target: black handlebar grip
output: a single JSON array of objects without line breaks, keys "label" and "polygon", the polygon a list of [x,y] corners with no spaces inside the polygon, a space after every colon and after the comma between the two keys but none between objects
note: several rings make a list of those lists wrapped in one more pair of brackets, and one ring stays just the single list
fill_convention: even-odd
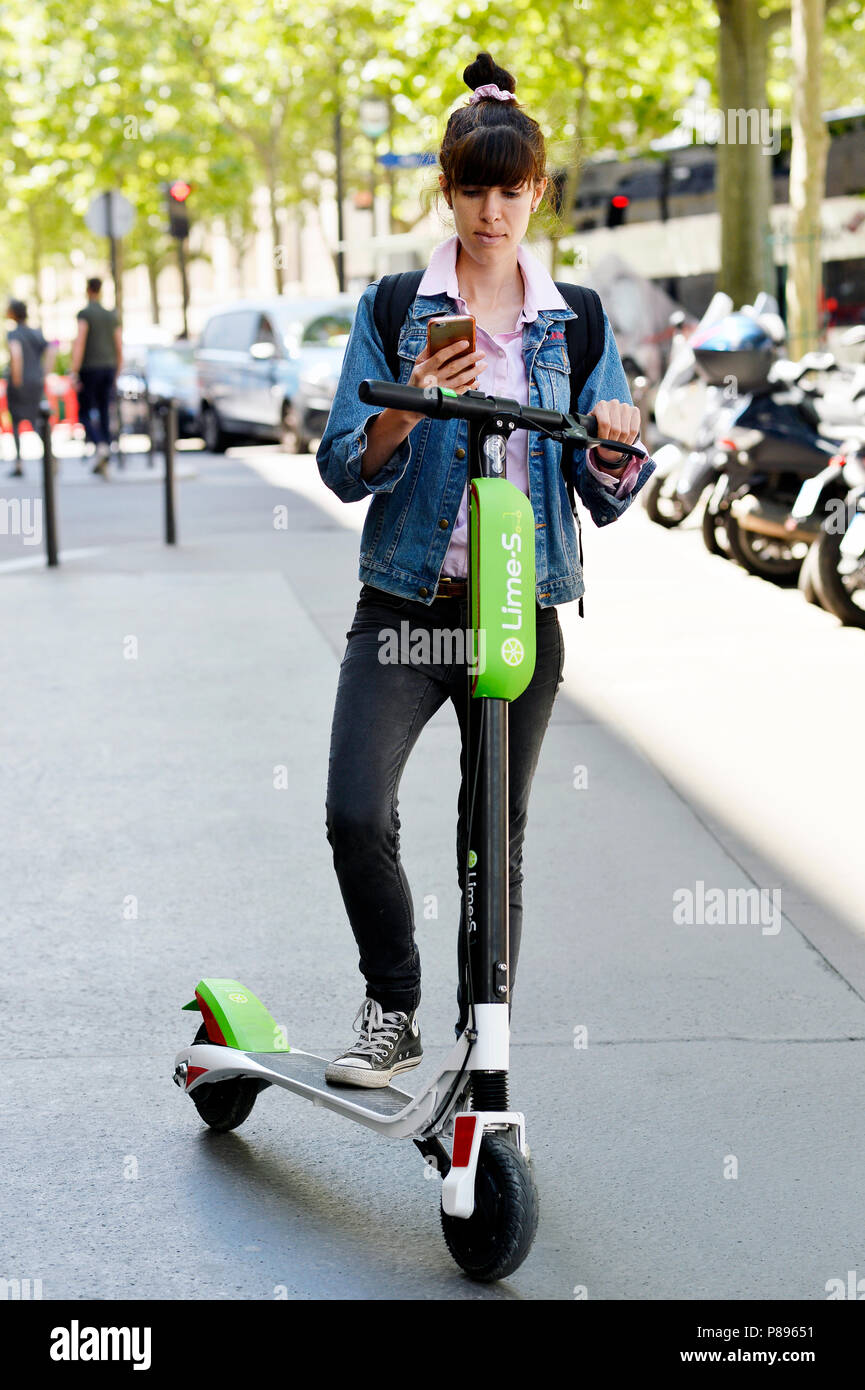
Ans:
[{"label": "black handlebar grip", "polygon": [[424,395],[423,388],[415,388],[397,384],[363,379],[359,384],[358,391],[359,399],[364,403],[370,403],[403,410],[410,410],[414,396],[421,407],[429,400]]}]

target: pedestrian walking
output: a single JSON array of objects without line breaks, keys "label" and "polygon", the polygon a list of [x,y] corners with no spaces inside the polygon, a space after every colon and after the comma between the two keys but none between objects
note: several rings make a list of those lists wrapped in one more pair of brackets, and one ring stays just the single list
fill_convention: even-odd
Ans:
[{"label": "pedestrian walking", "polygon": [[27,323],[28,313],[26,303],[17,299],[9,299],[6,317],[16,325],[7,334],[9,357],[7,372],[7,406],[10,413],[15,454],[15,462],[9,477],[24,477],[20,444],[20,426],[26,420],[34,430],[38,430],[40,405],[44,395],[45,373],[51,370],[56,348],[49,345],[41,330],[32,327]]},{"label": "pedestrian walking", "polygon": [[[467,425],[388,409],[370,412],[358,398],[358,385],[365,377],[464,392],[471,388],[543,407],[570,411],[570,374],[581,364],[568,361],[566,323],[576,317],[540,261],[521,242],[548,186],[541,126],[517,103],[514,78],[484,53],[462,73],[474,95],[450,116],[439,152],[439,185],[455,222],[455,234],[435,248],[398,334],[399,376],[393,374],[375,310],[377,281],[360,298],[330,417],[316,457],[323,480],[345,502],[370,500],[361,540],[359,597],[339,675],[332,726],[326,803],[326,829],[344,905],[357,943],[366,992],[353,1026],[360,1036],[326,1071],[331,1081],[375,1088],[422,1060],[417,1014],[421,981],[411,893],[399,856],[398,789],[406,761],[425,724],[449,700],[459,722],[463,747],[457,834],[457,872],[463,899],[459,939],[459,1032],[467,1018],[464,935],[465,798],[467,709],[465,644],[434,642],[432,629],[467,632],[466,473]],[[576,530],[561,465],[561,444],[516,429],[507,443],[506,474],[531,499],[536,519],[536,664],[531,683],[509,706],[509,828],[510,984],[515,979],[522,923],[522,854],[530,790],[564,665],[563,638],[555,604],[580,599],[584,586]],[[597,360],[579,397],[579,411],[596,415],[599,436],[628,443],[638,441],[640,425],[606,313],[598,309]],[[572,483],[597,525],[606,525],[624,512],[655,467],[640,444],[641,458],[630,460],[601,448],[574,455]],[[476,350],[463,341],[427,355],[427,319],[439,315],[470,314],[476,319]],[[406,661],[381,661],[381,630],[400,631],[405,620],[431,634]],[[436,660],[446,651],[464,659]]]},{"label": "pedestrian walking", "polygon": [[116,310],[108,310],[101,303],[102,281],[96,276],[87,281],[87,306],[78,313],[78,332],[72,348],[71,371],[73,385],[77,391],[79,404],[79,417],[84,424],[86,439],[94,445],[96,462],[91,470],[107,479],[110,453],[110,403],[118,371],[122,366],[122,335]]}]

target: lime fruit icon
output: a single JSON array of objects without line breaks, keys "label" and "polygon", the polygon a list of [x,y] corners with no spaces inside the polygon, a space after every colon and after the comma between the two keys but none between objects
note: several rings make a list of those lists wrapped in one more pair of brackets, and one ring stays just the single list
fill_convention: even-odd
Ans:
[{"label": "lime fruit icon", "polygon": [[510,666],[517,666],[524,660],[524,648],[522,643],[516,637],[508,637],[503,643],[501,649],[501,655],[506,664]]}]

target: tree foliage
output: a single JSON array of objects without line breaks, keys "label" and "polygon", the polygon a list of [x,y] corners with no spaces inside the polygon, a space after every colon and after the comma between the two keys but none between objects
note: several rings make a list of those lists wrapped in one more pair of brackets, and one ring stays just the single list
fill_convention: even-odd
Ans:
[{"label": "tree foliage", "polygon": [[[516,0],[503,8],[482,0],[441,0],[432,8],[405,0],[77,0],[5,0],[0,21],[0,122],[5,195],[0,212],[0,270],[6,276],[68,257],[73,247],[91,258],[102,252],[82,221],[92,195],[110,186],[125,192],[137,209],[137,224],[125,243],[125,265],[145,264],[154,275],[170,254],[161,184],[181,175],[195,188],[190,210],[203,222],[222,221],[241,242],[252,225],[252,190],[266,189],[273,240],[282,241],[286,208],[318,209],[323,181],[333,177],[335,119],[340,112],[345,194],[368,185],[373,151],[360,126],[359,109],[363,95],[387,96],[393,105],[392,148],[398,152],[436,151],[449,110],[468,97],[461,70],[484,48],[517,77],[519,98],[544,128],[551,167],[567,172],[567,204],[575,194],[583,162],[602,153],[647,148],[652,137],[668,134],[699,77],[710,79],[717,94],[718,35],[724,5],[747,0],[658,0],[650,8],[625,0]],[[824,92],[829,105],[854,100],[865,61],[865,29],[858,0],[828,0]],[[789,114],[792,64],[782,10],[748,0],[767,22],[766,84],[773,101]],[[419,216],[418,190],[437,191],[435,172],[393,174],[395,229],[410,226]],[[555,237],[570,229],[549,219],[542,229]]]}]

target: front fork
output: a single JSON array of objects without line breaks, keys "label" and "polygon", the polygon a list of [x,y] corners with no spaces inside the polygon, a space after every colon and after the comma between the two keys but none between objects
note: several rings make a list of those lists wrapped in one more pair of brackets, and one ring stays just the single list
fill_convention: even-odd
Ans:
[{"label": "front fork", "polygon": [[507,1131],[513,1133],[519,1151],[526,1157],[525,1120],[522,1113],[506,1111],[459,1112],[455,1117],[453,1146],[450,1167],[442,1183],[442,1208],[446,1215],[467,1219],[473,1214],[475,1203],[475,1182],[482,1140],[484,1132]]},{"label": "front fork", "polygon": [[473,1214],[475,1203],[475,1183],[483,1135],[487,1132],[509,1132],[520,1153],[528,1157],[524,1114],[510,1109],[508,1101],[509,1035],[509,1007],[507,1003],[479,1003],[474,1006],[477,1031],[471,1039],[466,1080],[471,1079],[471,1109],[468,1108],[468,1088],[466,1084],[454,1097],[454,1114],[443,1116],[431,1132],[413,1140],[427,1163],[442,1175],[442,1207],[445,1214],[466,1219]]}]

